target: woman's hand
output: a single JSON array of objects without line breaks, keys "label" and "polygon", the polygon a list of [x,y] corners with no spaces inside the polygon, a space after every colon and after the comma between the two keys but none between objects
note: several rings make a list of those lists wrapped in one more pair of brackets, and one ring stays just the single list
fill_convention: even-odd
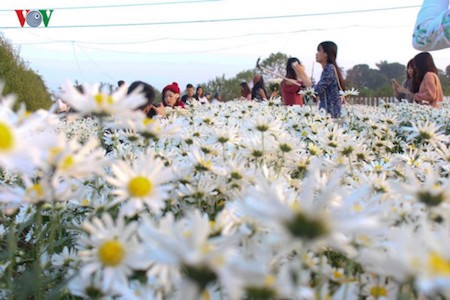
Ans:
[{"label": "woman's hand", "polygon": [[155,105],[152,105],[152,107],[158,115],[162,117],[166,117],[165,108],[162,103],[159,103]]},{"label": "woman's hand", "polygon": [[296,73],[297,77],[300,81],[302,81],[304,86],[309,87],[313,84],[312,83],[305,71],[305,69],[303,65],[301,64],[295,64],[297,65],[293,66]]},{"label": "woman's hand", "polygon": [[395,89],[398,93],[402,93],[406,94],[410,92],[404,87],[400,85],[399,85],[395,87]]}]

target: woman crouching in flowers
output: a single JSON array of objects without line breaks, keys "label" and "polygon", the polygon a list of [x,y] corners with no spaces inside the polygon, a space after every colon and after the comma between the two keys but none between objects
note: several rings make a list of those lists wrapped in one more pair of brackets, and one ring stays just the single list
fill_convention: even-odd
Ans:
[{"label": "woman crouching in flowers", "polygon": [[[336,63],[337,51],[337,46],[334,42],[328,41],[324,41],[318,45],[316,56],[316,61],[322,65],[323,69],[319,82],[313,87],[319,98],[319,109],[324,109],[330,114],[332,118],[339,118],[341,114],[341,101],[340,90],[345,90],[345,84],[340,69]],[[298,69],[299,72],[304,72],[304,69]],[[305,73],[301,76],[305,78]],[[308,86],[307,82],[303,83]]]},{"label": "woman crouching in flowers", "polygon": [[162,106],[161,104],[157,106],[153,106],[154,110],[156,111],[158,115],[165,117],[165,107],[169,107],[173,108],[178,107],[185,108],[185,106],[180,97],[180,89],[177,83],[178,82],[173,82],[173,83],[166,86],[164,88],[162,92]]}]

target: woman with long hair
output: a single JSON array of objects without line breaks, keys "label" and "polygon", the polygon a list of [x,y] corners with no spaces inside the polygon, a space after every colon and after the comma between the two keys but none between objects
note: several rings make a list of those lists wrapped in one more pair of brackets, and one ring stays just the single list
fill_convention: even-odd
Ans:
[{"label": "woman with long hair", "polygon": [[249,86],[246,81],[244,81],[240,83],[241,97],[241,99],[246,100],[252,100],[252,93]]},{"label": "woman with long hair", "polygon": [[412,85],[413,79],[415,72],[413,63],[413,59],[412,59],[407,63],[406,72],[406,77],[402,83],[402,85],[401,85],[394,79],[392,80],[394,92],[395,97],[399,100],[406,99],[412,104],[414,95],[412,91],[413,90]]},{"label": "woman with long hair", "polygon": [[338,118],[341,114],[341,97],[339,91],[341,90],[345,90],[345,85],[341,71],[336,62],[337,52],[337,46],[334,42],[328,41],[324,41],[318,45],[316,56],[316,61],[322,65],[323,69],[320,80],[314,87],[315,90],[319,97],[319,109],[324,109],[330,114],[332,118]]},{"label": "woman with long hair", "polygon": [[253,77],[252,97],[252,98],[257,100],[258,101],[268,100],[266,89],[265,91],[265,88],[264,80],[261,74],[255,74],[254,79]]},{"label": "woman with long hair", "polygon": [[440,80],[438,76],[438,72],[433,59],[431,55],[427,52],[423,52],[416,55],[413,59],[414,64],[415,68],[415,74],[413,78],[412,85],[413,90],[414,94],[414,102],[421,104],[427,104],[437,108],[438,102],[443,101],[443,93],[442,86]]},{"label": "woman with long hair", "polygon": [[280,85],[282,97],[282,99],[285,105],[298,105],[303,106],[304,102],[303,101],[302,95],[298,94],[303,84],[299,75],[296,70],[296,67],[301,64],[298,58],[292,57],[287,60],[286,69],[286,73],[285,77],[288,78],[282,80]]}]

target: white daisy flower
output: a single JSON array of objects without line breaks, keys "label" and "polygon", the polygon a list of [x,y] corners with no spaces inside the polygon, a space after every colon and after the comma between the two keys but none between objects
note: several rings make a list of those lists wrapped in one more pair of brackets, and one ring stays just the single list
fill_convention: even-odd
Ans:
[{"label": "white daisy flower", "polygon": [[[20,120],[19,116],[11,109],[15,98],[5,99],[0,98],[0,165],[9,169],[22,171],[30,174],[39,164],[42,158],[42,154],[45,150],[43,149],[55,135],[50,133],[52,126],[44,116],[38,116],[37,112],[29,116],[24,120]],[[47,126],[48,131],[40,131]]]},{"label": "white daisy flower", "polygon": [[119,217],[115,222],[109,214],[103,214],[101,219],[95,217],[91,222],[85,222],[82,226],[88,235],[81,236],[78,242],[78,254],[81,260],[81,266],[80,273],[83,278],[87,278],[95,274],[101,273],[101,290],[104,291],[112,290],[115,285],[128,285],[128,277],[132,274],[133,270],[143,270],[147,268],[149,264],[143,256],[143,247],[138,243],[136,233],[138,224],[134,222],[126,224],[123,218]]},{"label": "white daisy flower", "polygon": [[74,248],[70,248],[70,249],[66,246],[64,246],[63,251],[60,253],[56,253],[52,255],[50,260],[51,260],[52,265],[57,267],[70,266],[74,266],[74,262],[78,261],[76,251]]},{"label": "white daisy flower", "polygon": [[93,174],[103,173],[103,167],[108,161],[105,155],[105,150],[99,146],[98,138],[91,138],[83,144],[81,144],[74,139],[67,142],[62,138],[60,137],[58,144],[53,147],[49,148],[46,157],[47,162],[50,167],[55,170],[56,175],[66,178],[80,178],[87,177]]},{"label": "white daisy flower", "polygon": [[96,114],[98,115],[105,116],[112,115],[118,117],[131,117],[135,115],[135,111],[142,105],[146,103],[146,99],[141,93],[140,87],[135,90],[127,96],[127,87],[124,85],[111,95],[101,93],[99,89],[99,85],[83,85],[83,94],[70,82],[63,83],[62,99],[77,112],[82,115]]},{"label": "white daisy flower", "polygon": [[436,145],[440,143],[449,143],[449,137],[444,133],[439,131],[442,125],[439,125],[434,122],[429,120],[421,121],[420,120],[412,123],[412,127],[404,128],[411,132],[407,138],[408,140],[419,139],[420,141],[427,142],[433,145]]},{"label": "white daisy flower", "polygon": [[128,216],[132,216],[142,210],[146,206],[152,211],[157,212],[164,207],[164,199],[167,198],[167,187],[162,185],[168,182],[174,178],[170,168],[165,167],[163,162],[152,155],[147,155],[147,157],[142,156],[130,164],[123,161],[116,161],[111,167],[114,177],[107,177],[107,181],[116,188],[113,192],[115,198],[111,205],[124,202],[123,212]]},{"label": "white daisy flower", "polygon": [[353,88],[350,90],[339,91],[339,94],[342,96],[340,97],[354,96],[358,96],[359,94],[359,90]]}]

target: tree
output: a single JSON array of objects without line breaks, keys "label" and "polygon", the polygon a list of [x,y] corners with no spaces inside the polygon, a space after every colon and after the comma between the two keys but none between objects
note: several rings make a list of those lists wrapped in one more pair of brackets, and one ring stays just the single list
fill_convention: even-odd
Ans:
[{"label": "tree", "polygon": [[405,77],[406,70],[405,66],[399,63],[389,63],[386,61],[381,61],[380,63],[376,64],[381,74],[382,74],[387,77],[385,78],[391,79],[395,79],[400,82],[402,82]]},{"label": "tree", "polygon": [[[280,52],[276,53],[274,53],[270,54],[268,58],[264,59],[260,64],[261,66],[266,68],[272,71],[277,74],[281,75],[285,75],[286,71],[286,63],[289,57],[288,55]],[[265,74],[264,72],[265,81],[269,81],[273,79],[278,78],[277,76],[266,72]]]},{"label": "tree", "polygon": [[446,69],[445,73],[447,77],[450,77],[450,66],[449,64],[446,68]]},{"label": "tree", "polygon": [[361,65],[356,65],[351,69],[347,71],[347,75],[346,79],[348,86],[354,88],[359,89],[361,96],[388,96],[392,95],[392,89],[390,86],[390,80],[383,74],[378,70],[372,69],[366,64],[359,64]]},{"label": "tree", "polygon": [[[439,79],[440,79],[443,90],[444,95],[450,95],[450,77],[447,75],[443,73],[440,73],[439,75]],[[448,67],[447,68],[448,70]]]},{"label": "tree", "polygon": [[41,76],[37,73],[28,67],[20,57],[17,51],[15,51],[11,44],[0,35],[0,81],[3,81],[5,85],[4,87],[3,94],[16,94],[18,101],[16,105],[22,102],[26,104],[27,109],[33,111],[42,108],[48,109],[52,105],[51,97],[47,89]]},{"label": "tree", "polygon": [[239,98],[241,94],[240,91],[240,83],[244,81],[247,82],[251,81],[254,75],[254,70],[247,70],[239,73],[234,77],[226,80],[225,75],[221,76],[209,81],[205,84],[201,84],[205,89],[205,90],[213,93],[220,92],[224,100],[229,100]]},{"label": "tree", "polygon": [[368,65],[364,64],[360,64],[355,66],[351,69],[347,71],[347,76],[346,80],[352,87],[359,88],[364,88],[373,89],[380,88],[386,81],[387,77],[379,72],[378,70],[371,69]]}]

